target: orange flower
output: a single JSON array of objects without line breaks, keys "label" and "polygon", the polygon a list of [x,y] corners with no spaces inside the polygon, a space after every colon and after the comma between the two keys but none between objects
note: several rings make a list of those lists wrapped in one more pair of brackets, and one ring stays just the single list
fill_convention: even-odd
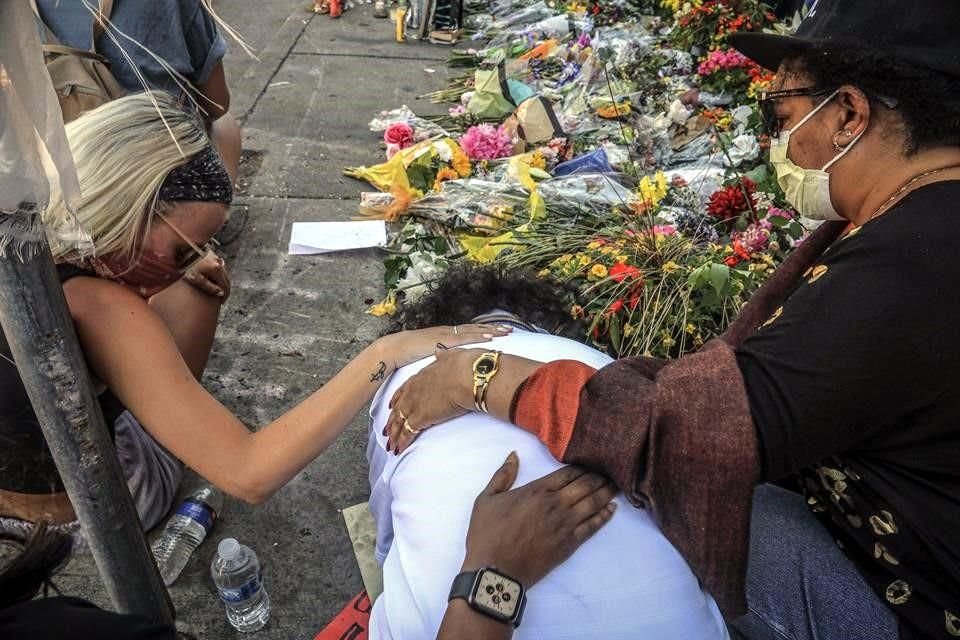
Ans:
[{"label": "orange flower", "polygon": [[447,167],[443,167],[438,172],[433,187],[433,191],[440,191],[442,188],[442,182],[449,180],[454,180],[460,177],[459,173],[455,170]]}]

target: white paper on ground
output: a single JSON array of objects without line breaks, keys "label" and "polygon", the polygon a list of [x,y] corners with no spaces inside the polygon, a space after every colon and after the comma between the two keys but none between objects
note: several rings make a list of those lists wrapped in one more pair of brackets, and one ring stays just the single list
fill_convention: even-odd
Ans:
[{"label": "white paper on ground", "polygon": [[373,247],[381,247],[386,245],[386,228],[384,220],[370,221],[322,222],[305,222],[293,223],[289,245],[289,255],[304,255]]}]

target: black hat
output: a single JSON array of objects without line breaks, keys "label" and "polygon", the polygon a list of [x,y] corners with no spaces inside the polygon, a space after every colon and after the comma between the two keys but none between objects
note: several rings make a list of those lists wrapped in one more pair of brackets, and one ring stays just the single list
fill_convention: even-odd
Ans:
[{"label": "black hat", "polygon": [[727,39],[730,45],[765,68],[776,71],[788,53],[796,50],[825,48],[832,45],[847,46],[861,46],[885,52],[891,57],[921,67],[960,77],[960,0],[808,0],[809,11],[793,36],[751,32],[731,34]]}]

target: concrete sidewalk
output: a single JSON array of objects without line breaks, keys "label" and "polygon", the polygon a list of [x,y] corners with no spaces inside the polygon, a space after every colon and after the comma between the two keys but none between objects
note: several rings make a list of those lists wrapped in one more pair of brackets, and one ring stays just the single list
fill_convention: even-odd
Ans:
[{"label": "concrete sidewalk", "polygon": [[[317,256],[287,256],[286,251],[292,222],[347,219],[356,213],[356,196],[365,186],[340,174],[344,166],[377,163],[383,158],[376,135],[368,131],[367,122],[380,110],[405,104],[422,114],[442,112],[443,107],[416,101],[416,96],[444,85],[447,47],[393,41],[393,23],[372,17],[372,5],[359,5],[336,20],[308,12],[309,0],[235,0],[214,5],[222,17],[256,49],[259,61],[250,58],[233,42],[225,62],[232,95],[231,111],[243,120],[245,157],[235,206],[249,217],[241,237],[226,249],[234,284],[204,383],[211,391],[253,429],[265,425],[317,389],[379,333],[381,322],[363,313],[367,302],[383,297],[381,256],[373,250]],[[178,627],[200,638],[241,637],[228,626],[208,574],[217,541],[229,535],[254,548],[265,568],[266,583],[273,605],[271,624],[254,637],[266,639],[310,639],[363,587],[339,510],[368,498],[365,460],[366,420],[362,414],[336,443],[263,506],[253,507],[228,499],[222,518],[170,591],[178,613]],[[81,595],[109,608],[91,557],[79,556],[56,581],[65,593]]]}]

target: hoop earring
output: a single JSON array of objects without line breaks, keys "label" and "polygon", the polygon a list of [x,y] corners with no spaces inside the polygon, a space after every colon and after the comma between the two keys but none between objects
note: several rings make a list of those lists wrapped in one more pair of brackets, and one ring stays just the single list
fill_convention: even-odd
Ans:
[{"label": "hoop earring", "polygon": [[853,133],[849,130],[845,130],[840,132],[837,132],[833,138],[833,146],[836,152],[842,152],[844,147],[838,142],[838,138],[842,135],[848,138],[852,137]]}]

